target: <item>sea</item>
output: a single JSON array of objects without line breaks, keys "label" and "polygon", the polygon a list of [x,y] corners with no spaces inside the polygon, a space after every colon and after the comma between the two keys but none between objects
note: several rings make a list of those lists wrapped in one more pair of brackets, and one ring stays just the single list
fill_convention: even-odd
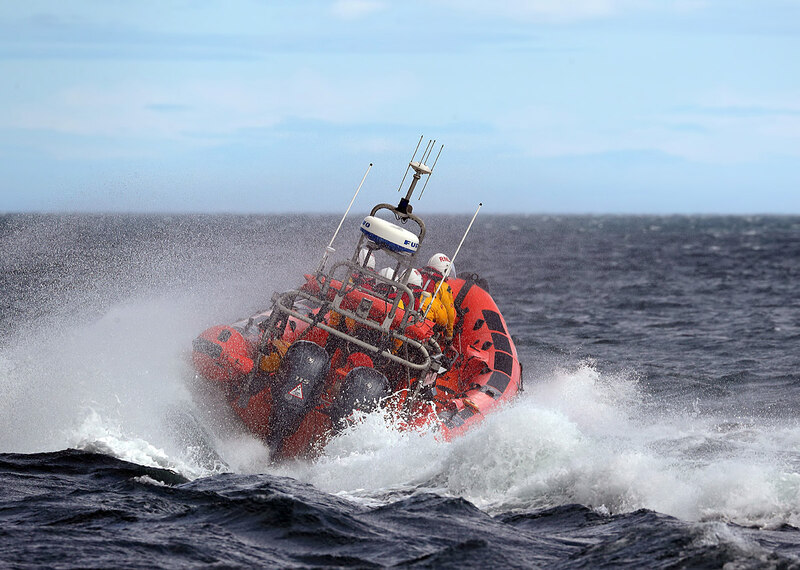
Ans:
[{"label": "sea", "polygon": [[[365,416],[331,440],[317,459],[273,462],[264,444],[200,399],[188,357],[193,337],[211,325],[231,322],[269,307],[272,293],[297,286],[318,264],[339,220],[336,215],[250,215],[0,214],[0,568],[382,567],[471,568],[800,568],[800,216],[479,216],[454,262],[458,272],[484,276],[506,321],[524,367],[524,393],[460,438],[442,442],[435,432],[405,432],[378,411]],[[419,258],[456,249],[470,220],[469,216],[429,216]],[[352,256],[360,218],[348,218],[334,244],[335,256]]]}]

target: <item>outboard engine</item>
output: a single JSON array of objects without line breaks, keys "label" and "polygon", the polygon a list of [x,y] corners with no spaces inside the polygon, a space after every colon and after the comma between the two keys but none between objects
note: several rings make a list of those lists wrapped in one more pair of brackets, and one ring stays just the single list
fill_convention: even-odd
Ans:
[{"label": "outboard engine", "polygon": [[325,384],[325,379],[329,370],[329,356],[323,347],[309,341],[296,341],[288,349],[281,364],[276,381],[271,390],[273,406],[269,422],[270,434],[267,442],[274,453],[280,454],[285,439],[295,433],[306,415],[317,403]]},{"label": "outboard engine", "polygon": [[369,413],[378,407],[380,400],[391,394],[391,388],[388,380],[382,373],[372,367],[356,367],[349,372],[343,381],[341,389],[330,408],[329,414],[335,428],[343,427],[343,421],[356,410]]}]

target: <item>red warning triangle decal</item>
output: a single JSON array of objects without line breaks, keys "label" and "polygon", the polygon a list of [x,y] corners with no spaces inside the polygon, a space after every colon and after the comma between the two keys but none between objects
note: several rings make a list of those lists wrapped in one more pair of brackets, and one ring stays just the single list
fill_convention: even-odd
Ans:
[{"label": "red warning triangle decal", "polygon": [[289,392],[289,395],[293,396],[300,399],[303,399],[302,385],[302,381],[294,388]]}]

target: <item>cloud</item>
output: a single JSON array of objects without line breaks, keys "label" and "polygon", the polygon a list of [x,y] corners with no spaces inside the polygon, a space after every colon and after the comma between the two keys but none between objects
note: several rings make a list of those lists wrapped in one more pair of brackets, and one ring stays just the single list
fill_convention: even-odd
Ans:
[{"label": "cloud", "polygon": [[607,118],[601,113],[581,113],[575,110],[544,105],[512,108],[497,116],[493,124],[496,133],[526,156],[539,159],[550,159],[624,153],[653,152],[698,163],[718,165],[751,164],[777,157],[800,157],[800,98],[792,92],[752,95],[727,91],[697,97],[696,104],[670,110],[644,109],[628,120],[620,122],[613,117]]},{"label": "cloud", "polygon": [[702,95],[696,106],[685,107],[684,111],[690,113],[712,115],[762,116],[773,115],[791,115],[800,114],[800,91],[790,92],[773,92],[769,93],[753,92],[748,93],[729,88],[724,89],[719,88]]},{"label": "cloud", "polygon": [[[406,98],[418,96],[415,90],[408,88],[412,72],[363,75],[299,69],[287,74],[276,73],[260,78],[244,78],[240,76],[209,73],[215,79],[181,78],[153,78],[147,81],[124,78],[110,85],[97,82],[66,86],[35,98],[16,101],[0,117],[0,129],[53,134],[52,140],[43,149],[53,155],[56,147],[69,146],[67,135],[75,136],[75,147],[91,146],[91,136],[107,143],[117,139],[121,148],[128,148],[124,141],[135,141],[135,152],[149,140],[154,145],[185,145],[187,149],[225,144],[240,137],[246,131],[265,133],[291,121],[315,121],[337,125],[359,125],[373,122],[399,119]],[[63,152],[74,153],[76,148],[65,148]]]}]

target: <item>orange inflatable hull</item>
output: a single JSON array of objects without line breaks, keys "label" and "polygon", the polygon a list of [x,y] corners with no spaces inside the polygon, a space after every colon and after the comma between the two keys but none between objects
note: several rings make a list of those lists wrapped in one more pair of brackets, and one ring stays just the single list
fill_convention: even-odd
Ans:
[{"label": "orange inflatable hull", "polygon": [[[432,422],[444,440],[458,436],[480,422],[485,416],[513,398],[522,388],[522,370],[514,344],[503,317],[489,293],[474,280],[449,279],[459,317],[452,345],[445,353],[451,361],[448,371],[428,380],[423,397],[410,397],[419,387],[402,385],[402,379],[390,378],[391,370],[382,371],[393,385],[394,393],[383,404],[405,429],[429,428]],[[273,375],[268,375],[260,386],[243,386],[255,363],[258,338],[255,327],[246,327],[243,322],[209,328],[194,341],[193,362],[197,373],[225,393],[229,405],[253,434],[270,442],[272,415],[281,411],[275,404]],[[306,413],[296,430],[282,441],[280,457],[314,456],[319,453],[336,429],[328,412],[343,378],[358,362],[342,362],[342,355],[330,346],[328,333],[298,318],[287,328],[282,340],[289,346],[300,339],[313,342],[330,352],[331,363],[317,404]],[[371,301],[370,319],[382,320],[392,308],[389,304],[362,291],[350,291],[342,301],[342,306],[355,307],[366,297]],[[307,282],[301,289],[320,291],[320,283],[307,275]],[[416,325],[419,335],[431,334],[431,324],[427,321]],[[398,307],[392,320],[393,326],[402,321],[404,313]],[[329,293],[331,298],[342,285],[331,281]],[[267,318],[268,312],[251,318],[256,320]]]}]

